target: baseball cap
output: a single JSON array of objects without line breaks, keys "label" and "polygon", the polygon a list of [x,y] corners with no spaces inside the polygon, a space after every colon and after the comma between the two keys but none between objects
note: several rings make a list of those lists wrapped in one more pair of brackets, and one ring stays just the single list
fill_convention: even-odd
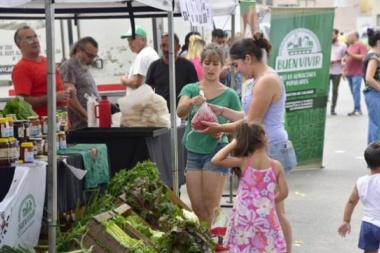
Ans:
[{"label": "baseball cap", "polygon": [[[135,35],[136,35],[146,38],[146,31],[142,28],[138,26],[136,26],[135,29]],[[122,35],[121,34],[121,39],[123,39],[132,37],[132,28],[130,28],[130,30],[126,33]]]}]

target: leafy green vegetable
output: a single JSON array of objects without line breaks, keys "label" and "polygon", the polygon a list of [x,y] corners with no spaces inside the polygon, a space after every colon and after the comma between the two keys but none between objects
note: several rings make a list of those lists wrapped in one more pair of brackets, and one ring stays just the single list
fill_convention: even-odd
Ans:
[{"label": "leafy green vegetable", "polygon": [[144,161],[142,162],[138,162],[135,167],[129,170],[123,169],[116,173],[109,183],[107,187],[107,193],[115,197],[121,195],[124,187],[130,187],[134,182],[138,178],[147,178],[152,181],[159,180],[159,171],[157,167],[153,162],[149,161]]},{"label": "leafy green vegetable", "polygon": [[162,237],[165,233],[155,230],[151,229],[148,225],[144,225],[142,219],[138,216],[134,215],[130,215],[126,217],[119,215],[118,215],[114,217],[115,222],[119,227],[123,228],[123,226],[127,223],[136,229],[141,233],[151,240],[155,245],[158,239],[158,238]]},{"label": "leafy green vegetable", "polygon": [[62,233],[59,226],[57,226],[57,252],[69,251],[76,242],[76,241],[81,239],[82,235],[86,232],[88,225],[91,219],[96,215],[114,208],[113,203],[113,198],[107,194],[103,195],[95,190],[92,194],[85,207],[78,206],[76,209],[76,219],[71,229],[66,233]]},{"label": "leafy green vegetable", "polygon": [[16,114],[17,119],[19,120],[26,119],[30,116],[37,116],[37,115],[33,110],[31,105],[22,98],[24,97],[15,97],[7,102],[4,108],[2,113],[4,117],[8,114]]},{"label": "leafy green vegetable", "polygon": [[105,220],[101,222],[108,234],[109,234],[124,247],[131,253],[156,253],[156,251],[149,246],[144,244],[145,243],[141,240],[137,240],[132,238],[125,233],[114,221],[111,220],[107,221]]},{"label": "leafy green vegetable", "polygon": [[180,208],[171,201],[167,192],[167,188],[160,180],[150,181],[145,178],[137,178],[132,186],[125,189],[126,202],[135,212],[155,229],[165,232],[165,236],[161,236],[155,243],[157,250],[161,253],[176,253],[174,252],[185,253],[192,252],[197,253],[210,252],[214,249],[215,244],[210,236],[206,227],[203,227],[196,221],[188,219]]}]

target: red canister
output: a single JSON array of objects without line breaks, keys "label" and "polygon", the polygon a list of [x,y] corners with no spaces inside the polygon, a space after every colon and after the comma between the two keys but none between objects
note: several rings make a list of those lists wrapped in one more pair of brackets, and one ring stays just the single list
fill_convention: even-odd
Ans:
[{"label": "red canister", "polygon": [[99,118],[99,127],[104,128],[111,127],[111,105],[106,96],[102,96],[100,102],[99,100],[99,104],[95,106],[95,117],[98,118]]}]

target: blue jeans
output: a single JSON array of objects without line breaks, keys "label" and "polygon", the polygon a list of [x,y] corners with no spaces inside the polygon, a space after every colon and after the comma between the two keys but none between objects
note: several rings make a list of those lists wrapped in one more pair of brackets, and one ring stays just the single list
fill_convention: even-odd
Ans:
[{"label": "blue jeans", "polygon": [[286,176],[288,176],[291,171],[297,164],[297,159],[293,145],[291,141],[286,141],[288,142],[284,142],[275,144],[269,144],[269,147],[267,151],[268,156],[275,160],[279,161],[282,165]]},{"label": "blue jeans", "polygon": [[190,171],[188,170],[195,171],[206,171],[204,170],[218,172],[222,174],[226,174],[229,175],[230,173],[230,169],[216,166],[211,163],[211,160],[216,153],[228,144],[226,143],[219,143],[215,149],[216,150],[212,153],[208,154],[202,154],[196,153],[189,151],[187,153],[187,158],[186,171]]},{"label": "blue jeans", "polygon": [[380,140],[380,119],[379,115],[380,109],[380,92],[377,91],[371,88],[372,89],[370,89],[364,93],[365,101],[367,106],[369,122],[368,127],[368,144],[374,141],[376,141]]},{"label": "blue jeans", "polygon": [[360,98],[361,91],[360,90],[361,88],[362,76],[346,76],[347,79],[349,84],[350,88],[354,101],[354,111],[361,111]]}]

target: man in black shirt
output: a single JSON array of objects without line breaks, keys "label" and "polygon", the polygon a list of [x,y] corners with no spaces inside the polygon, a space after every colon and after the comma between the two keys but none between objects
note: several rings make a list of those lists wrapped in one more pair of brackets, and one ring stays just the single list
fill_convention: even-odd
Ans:
[{"label": "man in black shirt", "polygon": [[[162,52],[162,57],[159,59],[151,63],[146,78],[146,83],[150,85],[155,91],[158,94],[165,98],[170,113],[170,99],[169,76],[169,39],[168,34],[164,34],[166,35],[162,35],[160,47]],[[182,87],[189,83],[193,83],[198,81],[197,73],[192,62],[182,57],[178,57],[178,52],[182,46],[179,43],[178,35],[174,34],[174,43],[175,65],[176,93],[177,101],[178,105],[178,95],[181,91]]]}]

